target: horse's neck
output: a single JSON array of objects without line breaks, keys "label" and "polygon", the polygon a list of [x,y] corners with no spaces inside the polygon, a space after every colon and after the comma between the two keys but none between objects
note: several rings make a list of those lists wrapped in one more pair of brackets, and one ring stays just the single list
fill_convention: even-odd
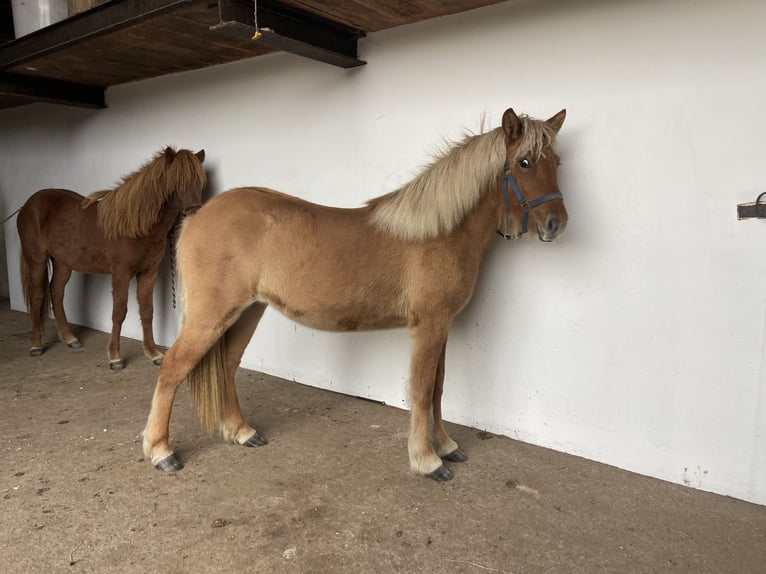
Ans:
[{"label": "horse's neck", "polygon": [[500,223],[501,194],[499,181],[484,193],[474,210],[469,213],[457,232],[464,236],[465,241],[476,242],[477,247],[482,254],[495,236]]},{"label": "horse's neck", "polygon": [[156,239],[161,239],[166,238],[174,224],[181,210],[174,204],[176,202],[168,201],[162,209],[157,222],[153,227],[150,233],[150,236]]}]

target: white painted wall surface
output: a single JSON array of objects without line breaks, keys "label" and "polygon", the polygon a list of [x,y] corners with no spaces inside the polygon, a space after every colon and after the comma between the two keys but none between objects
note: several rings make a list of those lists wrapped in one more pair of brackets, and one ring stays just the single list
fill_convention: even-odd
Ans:
[{"label": "white painted wall surface", "polygon": [[[570,214],[569,230],[557,244],[543,245],[530,238],[514,243],[497,242],[488,255],[473,301],[454,324],[448,349],[445,412],[448,419],[690,486],[766,504],[766,221],[736,221],[736,204],[753,199],[766,182],[763,136],[766,125],[766,3],[759,1],[550,1],[508,3],[372,35],[359,43],[365,68],[346,72],[284,54],[112,88],[104,112],[36,105],[0,112],[0,200],[7,215],[39,187],[62,186],[86,192],[108,187],[165,144],[206,150],[212,193],[243,184],[268,185],[309,200],[340,206],[356,206],[411,179],[443,137],[458,138],[463,128],[477,128],[484,112],[494,128],[506,106],[543,118],[566,106],[569,115],[560,137],[560,182]],[[406,330],[353,334],[320,333],[303,328],[269,311],[246,353],[243,365],[305,383],[404,406],[409,349]],[[66,304],[72,321],[108,331],[111,306],[108,278],[75,276],[69,286]],[[155,326],[162,344],[173,343],[179,316],[170,306],[167,266],[157,290]],[[13,309],[24,308],[18,282],[18,241],[13,224],[5,228]],[[123,333],[140,338],[135,300]]]}]

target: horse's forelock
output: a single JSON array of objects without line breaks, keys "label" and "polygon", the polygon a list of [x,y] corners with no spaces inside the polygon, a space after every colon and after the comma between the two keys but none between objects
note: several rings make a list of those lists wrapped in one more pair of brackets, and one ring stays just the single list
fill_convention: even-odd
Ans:
[{"label": "horse's forelock", "polygon": [[525,157],[529,157],[535,161],[539,160],[545,149],[553,145],[555,141],[556,129],[545,121],[534,119],[522,114],[519,118],[522,124],[522,135],[516,151],[514,159],[517,161]]}]

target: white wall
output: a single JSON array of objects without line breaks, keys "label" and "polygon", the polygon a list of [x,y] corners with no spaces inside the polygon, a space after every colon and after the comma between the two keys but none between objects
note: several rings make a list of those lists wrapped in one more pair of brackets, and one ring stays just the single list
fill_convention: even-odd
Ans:
[{"label": "white wall", "polygon": [[[0,197],[7,214],[39,187],[63,186],[86,192],[109,186],[165,144],[206,149],[213,193],[242,184],[268,185],[313,201],[355,207],[411,178],[443,137],[458,137],[463,128],[477,128],[484,112],[494,127],[506,106],[543,118],[566,106],[569,115],[560,137],[560,182],[571,217],[566,235],[556,244],[544,245],[531,239],[509,244],[499,240],[488,256],[473,301],[453,327],[448,352],[445,412],[448,419],[676,482],[766,504],[766,263],[766,221],[736,221],[736,205],[764,190],[766,171],[762,141],[766,117],[766,36],[762,33],[766,4],[760,1],[591,1],[571,2],[513,2],[368,36],[359,46],[367,67],[347,72],[284,54],[109,89],[107,111],[92,111],[37,105],[0,112]],[[406,331],[330,335],[305,329],[269,312],[246,353],[244,366],[403,407],[409,350]],[[111,304],[107,279],[78,277],[70,283],[67,301],[72,321],[108,330]],[[178,314],[170,308],[167,272],[156,294],[158,339],[169,345],[177,332]],[[13,226],[6,226],[12,307],[22,309],[17,273],[18,243]],[[134,301],[125,334],[140,337]]]}]

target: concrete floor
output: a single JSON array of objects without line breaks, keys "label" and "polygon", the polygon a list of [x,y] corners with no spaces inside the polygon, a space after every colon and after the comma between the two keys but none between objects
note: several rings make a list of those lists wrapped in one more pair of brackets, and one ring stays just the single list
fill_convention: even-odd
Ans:
[{"label": "concrete floor", "polygon": [[244,412],[271,443],[256,450],[226,445],[203,434],[191,409],[187,388],[179,392],[171,427],[171,443],[187,468],[176,474],[162,474],[143,460],[139,435],[147,416],[157,370],[143,355],[138,341],[124,340],[125,371],[110,372],[106,360],[107,334],[79,328],[83,349],[70,349],[54,340],[54,325],[48,324],[48,351],[41,357],[28,357],[28,321],[24,314],[9,311],[7,298],[0,303],[0,571],[10,573],[246,572],[369,573],[405,572],[542,574],[691,572],[745,574],[766,572],[766,508],[668,483],[454,424],[449,430],[471,459],[453,467],[455,478],[444,485],[412,475],[407,469],[406,441],[408,414],[403,411],[243,370],[237,375]]}]

